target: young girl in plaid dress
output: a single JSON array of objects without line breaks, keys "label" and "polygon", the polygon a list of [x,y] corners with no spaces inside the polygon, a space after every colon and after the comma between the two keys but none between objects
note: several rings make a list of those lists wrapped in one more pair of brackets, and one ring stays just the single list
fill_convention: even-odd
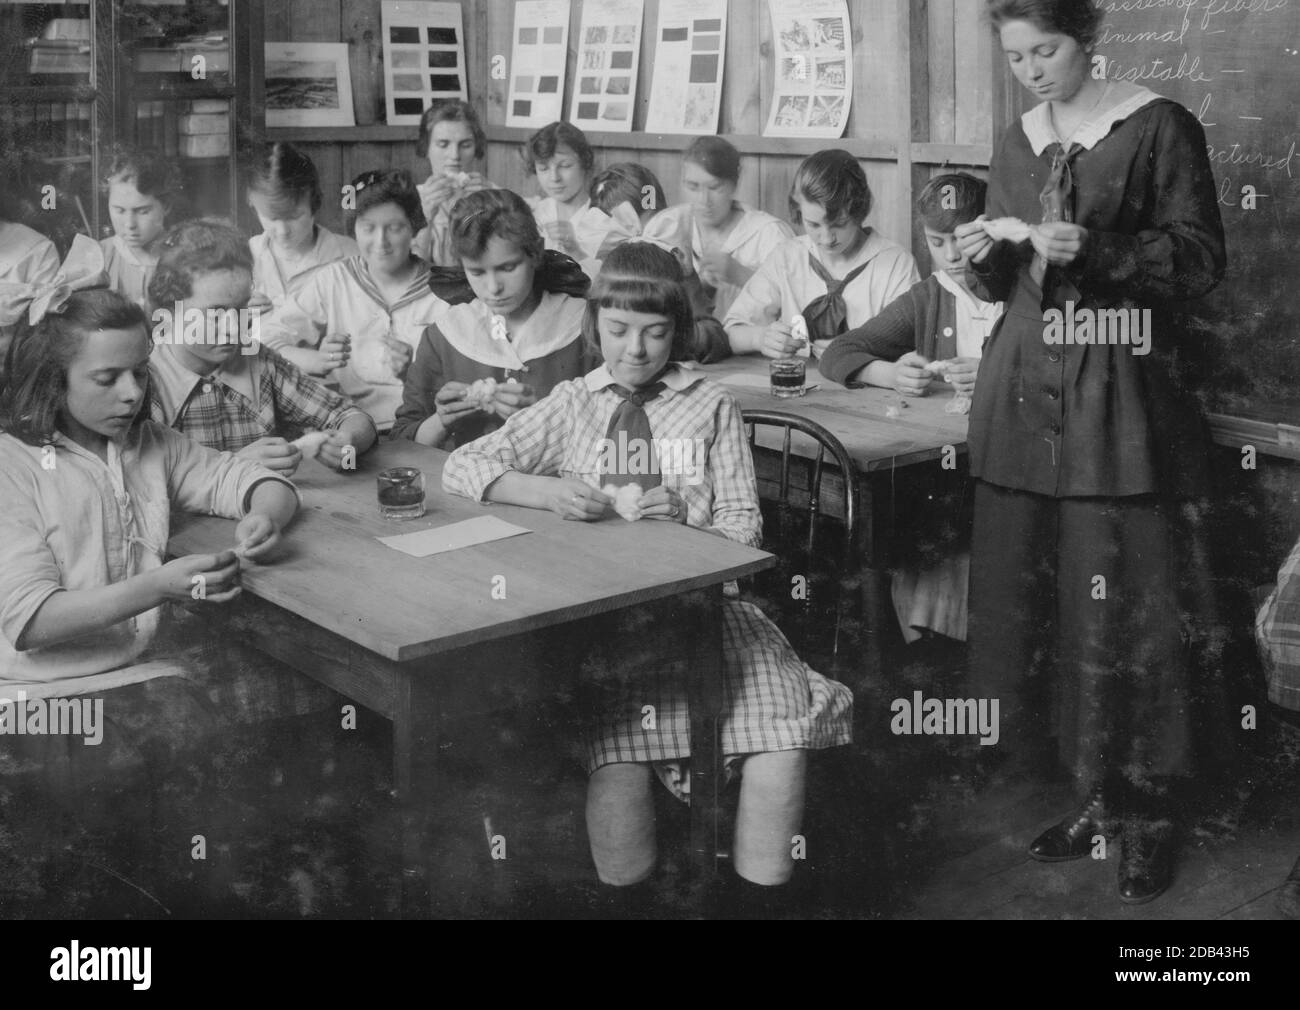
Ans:
[{"label": "young girl in plaid dress", "polygon": [[[643,518],[674,521],[757,547],[761,524],[753,467],[739,409],[729,394],[706,377],[679,367],[693,325],[689,302],[679,282],[680,268],[669,252],[634,241],[613,249],[589,297],[583,336],[600,347],[606,363],[582,378],[562,383],[546,399],[512,416],[500,430],[454,452],[444,468],[444,488],[469,498],[551,509],[568,520],[593,521],[609,518],[612,498],[603,492],[602,444],[624,399],[639,391],[653,437],[705,447],[698,466],[663,476],[636,504]],[[803,665],[776,627],[753,605],[728,598],[723,611],[725,715],[721,723],[722,751],[742,779],[732,859],[743,889],[786,884],[793,873],[791,838],[800,831],[807,751],[851,742],[852,692]],[[590,700],[583,731],[589,773],[587,820],[593,857],[602,883],[623,887],[640,884],[653,874],[657,856],[651,788],[656,771],[670,786],[687,781],[681,764],[690,754],[686,685],[690,673],[682,636],[652,635],[646,651],[634,653],[650,622],[644,609],[605,624],[582,669]],[[646,705],[654,708],[653,727],[644,717]]]}]

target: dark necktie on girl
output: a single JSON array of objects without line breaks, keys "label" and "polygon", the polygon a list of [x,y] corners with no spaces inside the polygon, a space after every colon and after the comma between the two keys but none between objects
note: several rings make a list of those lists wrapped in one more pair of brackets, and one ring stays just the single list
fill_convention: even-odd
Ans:
[{"label": "dark necktie on girl", "polygon": [[[613,454],[614,466],[601,478],[604,483],[621,487],[633,483],[639,484],[644,492],[663,483],[657,460],[652,452],[652,430],[643,405],[657,398],[667,386],[660,381],[637,390],[631,390],[616,384],[609,386],[622,400],[610,419],[606,436],[614,450]],[[636,465],[628,466],[633,459],[638,461]]]},{"label": "dark necktie on girl", "polygon": [[809,253],[809,264],[814,273],[825,283],[827,290],[826,294],[812,300],[801,312],[808,330],[810,347],[816,340],[828,340],[847,331],[847,308],[842,294],[845,287],[853,281],[869,264],[865,263],[854,269],[841,280],[835,279],[821,262]]}]

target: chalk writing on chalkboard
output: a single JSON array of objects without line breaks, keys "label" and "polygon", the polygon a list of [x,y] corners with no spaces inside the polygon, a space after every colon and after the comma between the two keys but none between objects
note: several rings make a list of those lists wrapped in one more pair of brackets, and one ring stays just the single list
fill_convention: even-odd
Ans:
[{"label": "chalk writing on chalkboard", "polygon": [[1203,388],[1207,407],[1224,412],[1290,421],[1300,410],[1300,161],[1296,154],[1300,134],[1300,4],[1290,0],[1106,0],[1097,4],[1105,16],[1097,50],[1106,78],[1140,84],[1189,108],[1204,127],[1226,232],[1229,263],[1225,281],[1195,310],[1210,353]]}]

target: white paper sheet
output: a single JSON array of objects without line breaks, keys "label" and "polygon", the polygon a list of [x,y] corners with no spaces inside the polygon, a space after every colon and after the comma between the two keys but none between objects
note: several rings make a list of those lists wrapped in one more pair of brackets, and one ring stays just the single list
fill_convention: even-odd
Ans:
[{"label": "white paper sheet", "polygon": [[775,44],[775,88],[764,136],[838,139],[843,134],[849,113],[853,84],[853,64],[850,26],[846,0],[768,0]]},{"label": "white paper sheet", "polygon": [[381,13],[387,122],[391,125],[418,125],[422,115],[434,102],[450,98],[468,100],[461,4],[453,2],[415,2],[411,0],[382,0]]},{"label": "white paper sheet", "polygon": [[654,74],[645,131],[707,135],[717,133],[724,66],[727,17],[727,0],[661,0],[655,39]]},{"label": "white paper sheet", "polygon": [[630,132],[636,92],[644,0],[584,0],[578,43],[579,47],[569,121],[582,128],[613,132]]},{"label": "white paper sheet", "polygon": [[391,537],[376,538],[384,545],[416,557],[426,557],[479,544],[530,533],[529,529],[506,522],[494,516],[484,516],[439,527]]},{"label": "white paper sheet", "polygon": [[568,57],[567,40],[570,12],[570,0],[521,0],[515,6],[506,125],[510,127],[540,128],[561,119],[563,91]]}]

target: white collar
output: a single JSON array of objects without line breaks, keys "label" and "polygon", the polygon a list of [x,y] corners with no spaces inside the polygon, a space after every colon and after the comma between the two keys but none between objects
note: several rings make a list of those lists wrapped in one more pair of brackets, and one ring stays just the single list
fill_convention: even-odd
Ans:
[{"label": "white collar", "polygon": [[[871,228],[853,260],[844,265],[845,274],[868,262],[886,248],[888,244],[887,240],[883,239],[875,229]],[[824,261],[817,246],[809,236],[805,234],[799,237],[810,254],[824,267],[830,272],[831,267]]]},{"label": "white collar", "polygon": [[113,241],[119,255],[134,265],[143,269],[156,266],[159,257],[155,256],[151,259],[141,258],[141,251],[133,249],[119,236],[113,235]]},{"label": "white collar", "polygon": [[1001,314],[1000,303],[984,301],[976,297],[944,271],[940,270],[934,274],[939,285],[954,295],[972,317],[983,319],[989,316],[996,317]]},{"label": "white collar", "polygon": [[243,396],[256,408],[258,404],[256,392],[256,370],[252,359],[260,357],[261,351],[256,355],[237,354],[230,359],[216,372],[206,376],[195,373],[182,364],[173,350],[164,346],[151,356],[150,361],[154,397],[162,410],[163,422],[169,427],[173,425],[181,409],[192,394],[195,387],[205,382],[219,382]]},{"label": "white collar", "polygon": [[[687,371],[675,362],[670,362],[667,370],[659,379],[668,389],[676,393],[682,393],[707,377],[703,373]],[[607,365],[603,363],[582,378],[589,392],[595,393],[612,385],[620,385],[610,372]]]},{"label": "white collar", "polygon": [[521,370],[527,361],[542,358],[580,338],[582,318],[586,308],[586,300],[558,293],[545,292],[531,316],[506,341],[493,337],[492,314],[486,305],[478,299],[448,308],[436,319],[436,323],[449,344],[466,357],[494,368]]},{"label": "white collar", "polygon": [[[1077,146],[1090,150],[1110,133],[1112,128],[1146,105],[1162,97],[1146,88],[1126,82],[1110,82],[1111,98],[1119,102],[1099,110],[1081,123],[1070,139],[1071,147]],[[1061,142],[1051,123],[1051,102],[1043,102],[1026,112],[1021,118],[1022,128],[1036,156],[1040,156],[1050,145]]]}]

